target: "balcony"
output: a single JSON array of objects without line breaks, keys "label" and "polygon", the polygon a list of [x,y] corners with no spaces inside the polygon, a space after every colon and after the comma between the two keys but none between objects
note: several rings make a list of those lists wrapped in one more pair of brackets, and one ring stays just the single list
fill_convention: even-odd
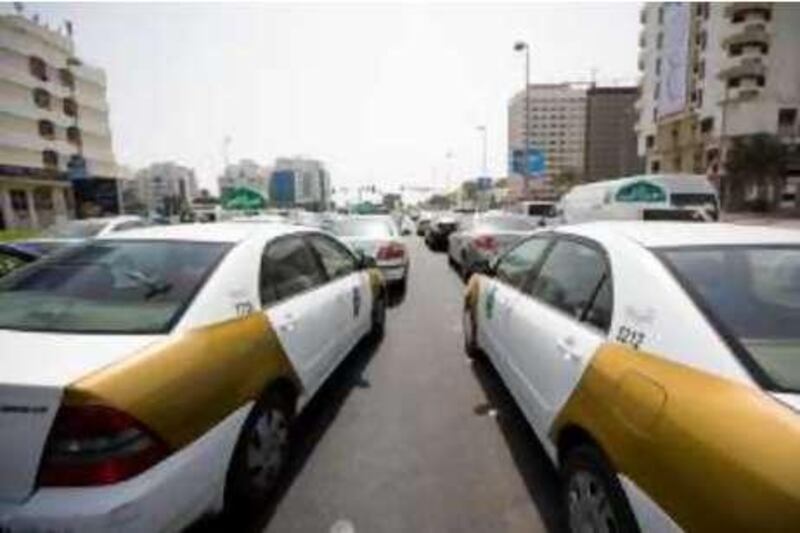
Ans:
[{"label": "balcony", "polygon": [[762,46],[769,46],[771,38],[767,31],[766,26],[762,24],[752,24],[747,26],[741,31],[735,33],[727,37],[723,42],[723,47],[730,52],[733,47]]},{"label": "balcony", "polygon": [[755,58],[746,58],[739,64],[719,72],[718,78],[722,80],[739,80],[747,78],[753,79],[762,78],[766,76],[766,66]]},{"label": "balcony", "polygon": [[756,2],[740,2],[729,4],[725,9],[724,14],[726,18],[730,18],[733,23],[738,23],[756,19],[767,21],[771,20],[772,10],[772,2],[766,2],[762,3]]}]

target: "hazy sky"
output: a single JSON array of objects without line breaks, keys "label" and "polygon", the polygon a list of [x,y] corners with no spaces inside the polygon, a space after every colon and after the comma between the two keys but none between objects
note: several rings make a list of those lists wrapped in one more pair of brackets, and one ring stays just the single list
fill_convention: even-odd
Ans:
[{"label": "hazy sky", "polygon": [[[106,70],[115,156],[119,163],[136,167],[160,160],[175,160],[196,168],[201,185],[216,190],[216,178],[223,166],[223,138],[230,134],[230,159],[249,158],[268,164],[277,156],[302,154],[322,159],[331,171],[334,186],[374,183],[391,189],[402,183],[444,185],[476,176],[481,171],[481,143],[477,125],[486,124],[489,136],[489,165],[492,176],[506,175],[507,99],[524,85],[523,58],[511,50],[515,39],[526,39],[532,46],[532,82],[588,80],[594,67],[600,82],[634,82],[636,67],[639,4],[561,4],[491,5],[226,4],[26,4],[26,9],[54,25],[67,18],[74,22],[78,56]],[[450,165],[445,157],[449,150],[453,155]]]}]

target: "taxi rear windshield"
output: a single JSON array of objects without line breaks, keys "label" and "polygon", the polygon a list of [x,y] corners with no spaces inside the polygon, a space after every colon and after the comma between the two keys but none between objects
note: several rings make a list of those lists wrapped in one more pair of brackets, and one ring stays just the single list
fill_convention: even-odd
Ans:
[{"label": "taxi rear windshield", "polygon": [[166,241],[103,241],[91,242],[71,247],[14,272],[0,280],[0,329],[53,332],[88,333],[124,333],[137,334],[166,332],[178,320],[193,297],[230,247],[228,244]]},{"label": "taxi rear windshield", "polygon": [[776,390],[800,393],[800,246],[760,246],[725,246],[661,250],[660,254],[678,275],[700,305],[714,321],[718,322],[723,334],[738,344],[736,351],[744,355],[749,365],[755,365],[757,371],[767,378],[767,385]]}]

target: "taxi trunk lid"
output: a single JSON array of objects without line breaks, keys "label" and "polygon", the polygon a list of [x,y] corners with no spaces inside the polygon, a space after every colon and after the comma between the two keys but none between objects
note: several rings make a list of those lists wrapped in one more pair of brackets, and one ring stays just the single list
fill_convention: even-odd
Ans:
[{"label": "taxi trunk lid", "polygon": [[156,340],[157,336],[138,335],[134,336],[118,335],[111,339],[105,335],[88,335],[23,332],[0,330],[0,344],[3,348],[0,354],[0,502],[22,502],[34,491],[40,461],[51,427],[57,413],[65,387],[90,373],[113,363],[141,349]]}]

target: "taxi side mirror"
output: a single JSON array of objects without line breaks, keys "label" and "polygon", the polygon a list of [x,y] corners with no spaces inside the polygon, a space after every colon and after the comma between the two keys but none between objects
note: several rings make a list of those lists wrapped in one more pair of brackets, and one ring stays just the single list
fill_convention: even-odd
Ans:
[{"label": "taxi side mirror", "polygon": [[358,265],[359,269],[364,270],[366,269],[377,268],[377,264],[376,259],[366,254],[361,250],[357,250],[358,261]]},{"label": "taxi side mirror", "polygon": [[490,277],[494,277],[496,272],[497,259],[493,259],[491,260],[483,259],[474,265],[473,270],[474,272]]}]

